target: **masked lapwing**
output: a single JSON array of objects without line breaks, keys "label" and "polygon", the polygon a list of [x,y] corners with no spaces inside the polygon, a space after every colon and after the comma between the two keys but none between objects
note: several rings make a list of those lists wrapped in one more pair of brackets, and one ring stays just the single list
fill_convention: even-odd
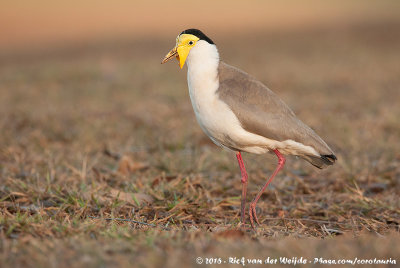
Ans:
[{"label": "masked lapwing", "polygon": [[176,56],[181,69],[187,63],[187,78],[190,97],[197,120],[202,129],[216,145],[235,151],[241,173],[242,190],[241,207],[241,223],[245,223],[245,206],[248,176],[242,159],[241,152],[260,154],[274,152],[278,158],[278,166],[250,204],[249,211],[250,223],[254,229],[254,220],[259,224],[256,213],[256,204],[262,194],[285,163],[285,155],[294,155],[302,158],[321,169],[334,163],[337,159],[330,147],[309,127],[297,118],[293,111],[274,93],[262,83],[243,71],[227,64],[220,60],[218,49],[212,40],[199,30],[195,29],[189,29],[180,33],[176,40],[176,46],[164,57],[162,64]]}]

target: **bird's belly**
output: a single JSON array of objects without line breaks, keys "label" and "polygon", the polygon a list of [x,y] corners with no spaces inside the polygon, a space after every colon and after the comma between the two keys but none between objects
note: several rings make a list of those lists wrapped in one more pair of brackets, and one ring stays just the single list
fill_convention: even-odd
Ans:
[{"label": "bird's belly", "polygon": [[265,138],[248,132],[242,128],[241,124],[236,116],[226,103],[220,100],[215,90],[193,87],[189,82],[189,91],[192,104],[198,123],[202,129],[216,145],[234,150],[238,150],[256,153],[264,153],[268,151],[268,146],[264,146],[267,142]]},{"label": "bird's belly", "polygon": [[208,88],[202,87],[201,88],[195,87],[189,83],[189,89],[190,97],[195,114],[198,122],[203,131],[219,146],[224,145],[224,137],[229,134],[229,123],[225,120],[229,119],[227,113],[223,108],[220,102],[215,93],[217,86],[212,84],[208,85]]},{"label": "bird's belly", "polygon": [[193,106],[197,121],[202,129],[218,146],[227,145],[225,140],[229,137],[229,128],[224,121],[224,113],[220,113],[219,108],[214,106],[219,105],[214,103],[212,104],[208,104],[204,107],[199,105],[196,101],[193,105]]}]

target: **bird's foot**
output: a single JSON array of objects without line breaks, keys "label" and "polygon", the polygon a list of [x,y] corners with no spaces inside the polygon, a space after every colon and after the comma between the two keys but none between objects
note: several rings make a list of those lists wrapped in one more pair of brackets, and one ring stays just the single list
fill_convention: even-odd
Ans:
[{"label": "bird's foot", "polygon": [[260,224],[260,223],[257,217],[256,210],[256,203],[252,203],[254,202],[250,203],[249,214],[250,218],[250,222],[253,229],[255,229],[254,220],[259,226]]}]

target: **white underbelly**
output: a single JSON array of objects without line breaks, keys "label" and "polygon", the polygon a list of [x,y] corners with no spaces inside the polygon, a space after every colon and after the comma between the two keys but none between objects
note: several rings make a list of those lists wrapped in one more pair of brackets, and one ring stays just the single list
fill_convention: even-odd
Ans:
[{"label": "white underbelly", "polygon": [[212,103],[208,103],[204,105],[199,99],[191,98],[194,111],[198,122],[203,131],[213,140],[213,142],[220,146],[225,145],[224,140],[227,136],[232,131],[229,127],[224,121],[224,117],[227,121],[226,114],[223,110],[219,105],[217,100],[213,100]]}]

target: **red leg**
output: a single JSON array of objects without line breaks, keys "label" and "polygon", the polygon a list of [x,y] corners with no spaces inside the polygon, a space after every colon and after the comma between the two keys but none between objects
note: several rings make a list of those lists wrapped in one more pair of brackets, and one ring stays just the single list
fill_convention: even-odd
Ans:
[{"label": "red leg", "polygon": [[280,152],[276,149],[274,151],[278,158],[278,165],[272,175],[268,180],[263,187],[258,193],[254,199],[250,204],[249,212],[250,220],[252,227],[255,228],[254,224],[254,220],[259,224],[260,224],[257,217],[256,212],[256,206],[257,202],[265,190],[277,174],[283,167],[285,163],[286,160],[284,156],[282,156]]},{"label": "red leg", "polygon": [[237,152],[236,155],[239,165],[241,173],[242,190],[241,205],[241,223],[244,224],[245,224],[245,207],[247,188],[247,184],[248,178],[246,170],[242,159],[241,152]]}]

